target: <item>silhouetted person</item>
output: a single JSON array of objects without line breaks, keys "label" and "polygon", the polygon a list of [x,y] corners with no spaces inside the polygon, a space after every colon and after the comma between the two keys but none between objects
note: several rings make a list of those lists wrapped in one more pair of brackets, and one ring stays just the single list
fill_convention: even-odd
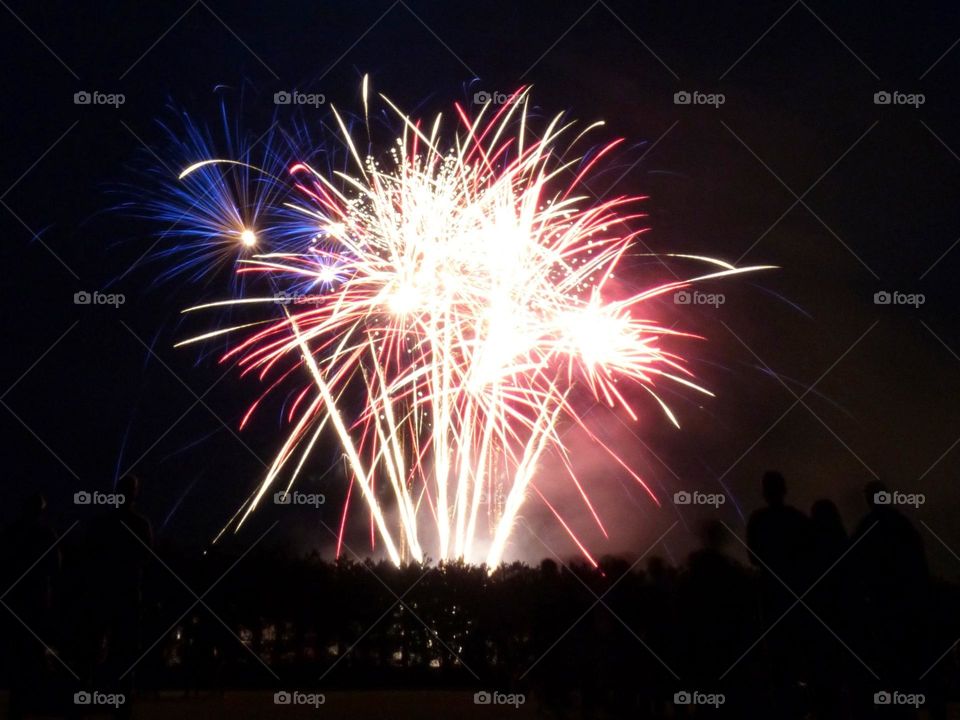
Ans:
[{"label": "silhouetted person", "polygon": [[137,477],[129,474],[120,480],[116,488],[118,504],[95,523],[90,536],[88,560],[96,594],[90,606],[95,618],[96,641],[100,649],[99,657],[95,658],[92,682],[95,688],[105,687],[124,694],[127,701],[119,708],[118,715],[128,715],[131,711],[134,671],[140,656],[140,626],[144,569],[150,561],[153,541],[150,521],[138,510],[140,483]]},{"label": "silhouetted person", "polygon": [[784,502],[787,491],[785,480],[779,472],[767,470],[762,479],[762,491],[766,506],[751,514],[747,528],[747,539],[751,561],[760,570],[761,612],[765,626],[778,623],[765,638],[771,676],[772,697],[778,704],[777,713],[787,717],[799,717],[801,710],[798,698],[800,685],[807,668],[809,618],[801,607],[786,612],[808,588],[813,579],[811,571],[814,548],[810,521],[802,512]]},{"label": "silhouetted person", "polygon": [[925,643],[929,582],[927,564],[921,537],[910,521],[895,505],[896,498],[880,481],[872,481],[865,486],[864,493],[868,511],[857,527],[852,540],[855,545],[851,552],[857,569],[863,618],[877,673],[885,678],[901,678],[905,681],[914,681],[926,669],[922,650]]},{"label": "silhouetted person", "polygon": [[53,602],[54,585],[61,565],[60,549],[54,546],[57,539],[55,532],[47,525],[45,517],[46,502],[43,494],[35,493],[27,499],[18,518],[10,529],[5,545],[8,555],[6,566],[7,574],[2,592],[7,592],[4,600],[15,617],[11,617],[10,698],[10,718],[20,718],[28,709],[35,709],[40,701],[48,699],[42,691],[47,684],[45,646],[54,643]]},{"label": "silhouetted person", "polygon": [[798,594],[805,590],[809,577],[812,554],[810,521],[802,512],[784,502],[787,491],[785,480],[779,472],[767,470],[762,479],[762,491],[766,506],[751,514],[747,528],[747,541],[750,552],[751,562],[759,568],[762,575],[770,577],[774,587],[782,587],[781,580]]}]

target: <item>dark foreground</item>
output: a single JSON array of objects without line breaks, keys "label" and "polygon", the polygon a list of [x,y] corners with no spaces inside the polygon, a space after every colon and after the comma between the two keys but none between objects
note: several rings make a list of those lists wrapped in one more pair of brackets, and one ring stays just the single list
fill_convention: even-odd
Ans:
[{"label": "dark foreground", "polygon": [[719,520],[704,525],[701,548],[676,567],[650,552],[633,559],[607,558],[597,566],[546,560],[536,567],[515,564],[495,570],[459,564],[428,566],[346,561],[331,563],[266,549],[205,555],[154,545],[148,520],[129,502],[75,531],[57,535],[43,522],[42,511],[27,515],[9,534],[1,683],[10,688],[8,717],[313,717],[594,718],[761,717],[782,720],[889,717],[946,719],[960,696],[960,589],[928,574],[922,537],[908,515],[887,501],[888,491],[868,485],[866,514],[849,535],[829,500],[817,501],[809,516],[783,502],[784,479],[771,472],[764,479],[765,506],[752,514],[744,535]]}]

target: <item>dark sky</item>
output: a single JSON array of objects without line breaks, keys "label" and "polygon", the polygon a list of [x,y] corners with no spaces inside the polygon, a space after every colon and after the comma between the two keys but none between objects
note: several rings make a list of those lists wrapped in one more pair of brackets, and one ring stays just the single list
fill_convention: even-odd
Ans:
[{"label": "dark sky", "polygon": [[[156,228],[115,211],[118,186],[137,181],[164,144],[157,120],[169,120],[169,102],[214,125],[223,92],[243,95],[243,124],[254,132],[268,126],[279,89],[321,93],[339,106],[356,108],[363,73],[402,107],[433,113],[480,90],[506,93],[527,82],[544,114],[565,111],[584,121],[606,119],[608,137],[626,137],[628,148],[594,187],[599,192],[625,172],[615,191],[649,194],[646,243],[653,251],[707,254],[732,261],[778,265],[781,269],[724,283],[722,308],[663,308],[664,314],[709,339],[687,346],[695,370],[718,397],[702,402],[683,393],[674,398],[683,430],[667,428],[652,408],[629,429],[603,411],[595,419],[665,501],[660,509],[584,451],[579,454],[600,509],[610,519],[610,540],[598,536],[561,484],[554,489],[595,551],[640,554],[669,529],[657,552],[679,559],[694,545],[700,518],[715,515],[672,505],[677,490],[727,491],[732,499],[716,514],[737,531],[759,502],[758,479],[764,468],[779,467],[789,480],[791,500],[804,511],[820,496],[836,500],[850,529],[864,511],[861,489],[874,475],[893,488],[926,494],[923,507],[904,509],[918,525],[938,571],[953,576],[960,567],[960,532],[954,520],[958,502],[960,347],[955,279],[960,268],[958,92],[960,10],[955,3],[769,3],[490,2],[222,3],[32,3],[12,1],[0,14],[3,91],[4,346],[2,427],[7,461],[0,505],[7,521],[29,491],[43,489],[59,526],[86,516],[71,503],[75,490],[109,489],[117,472],[133,467],[146,481],[144,506],[164,540],[201,548],[244,499],[282,438],[278,419],[266,415],[236,439],[237,421],[258,387],[228,374],[194,350],[171,347],[183,335],[176,316],[196,295],[182,282],[156,284],[157,264],[137,261],[153,242]],[[564,557],[573,549],[547,513],[530,502],[512,554],[530,560],[549,554],[531,532]],[[309,516],[287,517],[273,536],[276,543],[329,549],[331,536]],[[120,308],[76,306],[74,292],[110,288],[127,296]],[[318,479],[334,451],[322,450],[306,482],[336,500],[343,476]],[[74,105],[74,92],[124,93],[121,108]],[[924,294],[922,307],[875,305],[877,291]],[[721,107],[674,104],[677,91],[724,94]],[[923,106],[874,104],[878,91],[923,94]],[[247,543],[280,514],[270,507],[235,542]],[[637,269],[641,283],[670,279],[658,264]],[[332,527],[338,512],[332,501],[322,516]]]}]

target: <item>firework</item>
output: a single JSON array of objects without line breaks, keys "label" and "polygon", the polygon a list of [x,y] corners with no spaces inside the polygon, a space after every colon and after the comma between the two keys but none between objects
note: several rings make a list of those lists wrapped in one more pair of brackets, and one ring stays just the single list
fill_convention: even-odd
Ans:
[{"label": "firework", "polygon": [[[708,265],[704,275],[632,291],[614,275],[636,242],[639,196],[596,201],[586,189],[585,180],[619,140],[581,156],[575,149],[600,122],[580,131],[558,115],[534,133],[528,113],[528,89],[521,89],[502,106],[484,105],[474,117],[455,104],[456,131],[450,136],[441,115],[427,123],[413,120],[380,96],[402,127],[388,154],[362,156],[343,116],[331,109],[351,161],[342,171],[322,172],[300,159],[288,164],[290,195],[273,170],[257,170],[248,159],[203,157],[182,171],[180,181],[214,187],[213,202],[201,203],[200,228],[205,252],[231,242],[237,276],[248,278],[239,297],[189,308],[186,312],[251,305],[270,310],[265,318],[217,329],[184,341],[181,345],[226,336],[233,343],[222,359],[261,379],[268,393],[293,388],[288,433],[260,485],[227,527],[239,527],[271,491],[292,487],[323,433],[332,433],[341,445],[351,481],[367,506],[378,538],[392,562],[461,559],[499,565],[523,503],[538,495],[589,560],[594,562],[561,510],[549,504],[537,486],[537,472],[548,455],[558,459],[594,522],[604,529],[585,482],[577,477],[562,437],[571,428],[581,428],[656,500],[642,479],[580,419],[585,401],[599,401],[634,418],[654,407],[676,426],[679,422],[657,389],[664,382],[705,394],[679,356],[666,347],[691,336],[653,321],[655,299],[700,281],[751,271],[707,258],[689,258]],[[225,193],[223,175],[239,164],[243,180],[258,172],[259,190],[240,189],[239,197],[256,196],[252,215]],[[363,80],[363,117],[369,118],[368,82]],[[250,295],[248,287],[267,287],[268,294]]]}]

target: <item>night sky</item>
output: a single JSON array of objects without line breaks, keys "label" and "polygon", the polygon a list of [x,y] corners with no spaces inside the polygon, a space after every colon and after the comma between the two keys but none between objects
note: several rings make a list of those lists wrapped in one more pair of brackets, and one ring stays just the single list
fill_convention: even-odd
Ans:
[{"label": "night sky", "polygon": [[[662,498],[662,508],[574,442],[599,509],[609,521],[609,541],[594,530],[562,477],[553,489],[596,554],[639,555],[667,531],[656,552],[679,561],[696,543],[700,520],[715,515],[742,534],[743,516],[759,506],[759,476],[776,467],[788,478],[790,501],[805,511],[820,496],[836,501],[850,530],[865,510],[861,488],[874,477],[903,492],[926,494],[923,507],[903,509],[920,528],[936,572],[953,577],[960,568],[960,530],[954,520],[958,500],[960,348],[955,277],[960,269],[960,141],[958,117],[960,8],[952,3],[775,3],[747,8],[738,3],[490,3],[384,2],[271,4],[198,0],[194,3],[13,3],[0,10],[0,31],[6,59],[2,71],[4,338],[2,427],[6,458],[0,520],[9,521],[28,492],[43,490],[58,528],[89,514],[72,503],[76,490],[109,490],[118,473],[132,469],[145,480],[143,505],[161,541],[202,549],[254,487],[283,436],[278,413],[265,413],[240,434],[237,421],[259,389],[195,348],[173,349],[187,333],[178,313],[198,297],[229,293],[229,277],[201,290],[182,280],[156,282],[164,267],[150,258],[158,227],[117,209],[164,159],[165,139],[159,123],[174,120],[171,105],[214,127],[222,99],[254,135],[270,127],[278,90],[320,93],[339,107],[358,110],[362,74],[401,107],[430,116],[481,91],[506,93],[529,83],[539,112],[607,122],[597,141],[625,137],[624,150],[591,185],[593,192],[648,194],[645,242],[652,251],[700,254],[780,268],[705,288],[726,295],[720,308],[662,306],[663,319],[708,338],[682,346],[701,380],[717,396],[671,395],[683,430],[668,427],[651,401],[637,424],[597,409],[597,430],[613,440]],[[322,447],[301,488],[327,494],[323,518],[266,507],[234,542],[246,545],[278,518],[273,544],[329,552],[345,477],[325,471],[336,454]],[[530,499],[508,558],[570,557],[575,549],[547,512]],[[716,513],[674,506],[672,496],[681,490],[729,493],[730,500]],[[74,305],[75,292],[123,292],[123,307]],[[124,94],[121,108],[73,104],[78,91]],[[636,264],[633,279],[644,285],[673,279],[661,264]],[[675,92],[723,93],[722,106],[675,104]],[[874,304],[880,291],[924,295],[922,306]],[[874,103],[881,91],[923,95],[922,106]],[[350,541],[364,549],[365,514],[358,509]],[[306,120],[330,121],[326,106],[305,111]]]}]

